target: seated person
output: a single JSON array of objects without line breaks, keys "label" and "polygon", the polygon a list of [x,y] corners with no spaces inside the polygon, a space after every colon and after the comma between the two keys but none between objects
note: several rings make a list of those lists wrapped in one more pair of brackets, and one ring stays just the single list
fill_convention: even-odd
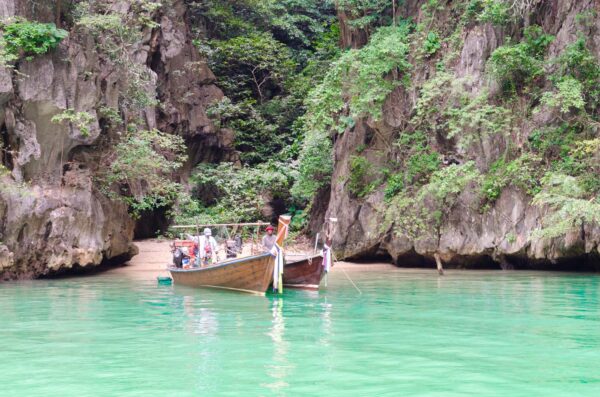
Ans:
[{"label": "seated person", "polygon": [[261,243],[264,251],[269,253],[275,244],[276,240],[276,235],[274,235],[274,227],[270,225],[266,228],[266,233],[267,233],[263,238]]}]

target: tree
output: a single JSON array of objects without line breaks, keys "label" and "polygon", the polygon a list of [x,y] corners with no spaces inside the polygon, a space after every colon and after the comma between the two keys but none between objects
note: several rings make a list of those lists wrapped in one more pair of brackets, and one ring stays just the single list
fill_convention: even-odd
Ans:
[{"label": "tree", "polygon": [[295,64],[287,47],[273,38],[269,33],[259,33],[246,36],[240,36],[224,41],[217,41],[213,42],[215,49],[211,62],[211,66],[218,75],[224,77],[219,81],[230,98],[240,99],[249,95],[248,89],[259,98],[260,103],[284,90],[285,80],[294,72]]}]

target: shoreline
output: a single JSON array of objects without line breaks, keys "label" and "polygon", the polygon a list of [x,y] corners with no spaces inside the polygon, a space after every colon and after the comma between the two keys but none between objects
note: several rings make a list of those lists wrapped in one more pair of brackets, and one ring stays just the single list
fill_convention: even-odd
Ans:
[{"label": "shoreline", "polygon": [[[133,241],[139,247],[139,253],[130,260],[121,265],[108,270],[103,273],[139,278],[155,278],[160,275],[168,275],[166,268],[167,264],[171,263],[170,240],[164,240],[152,239],[146,240]],[[339,261],[335,263],[335,268],[342,268],[354,271],[358,270],[365,271],[380,271],[385,270],[398,269],[398,267],[390,263],[378,262],[368,263],[358,263]],[[292,247],[291,247],[290,252],[300,252]],[[430,270],[427,268],[414,268],[421,270]]]},{"label": "shoreline", "polygon": [[[139,247],[139,254],[122,265],[107,270],[101,273],[137,279],[154,279],[158,276],[164,276],[169,274],[165,267],[171,262],[171,255],[169,245],[171,241],[167,240],[150,239],[133,242]],[[391,263],[381,262],[359,262],[337,261],[334,266],[333,273],[337,269],[343,269],[350,272],[375,272],[400,271],[406,274],[417,274],[430,273],[432,277],[438,277],[436,267],[400,267]],[[503,274],[513,274],[517,273],[525,274],[531,272],[539,273],[558,274],[600,275],[598,272],[559,271],[552,269],[545,270],[533,269],[518,269],[514,270],[490,269],[463,269],[449,268],[445,270],[446,275],[466,274],[463,272],[479,272]],[[289,251],[298,252],[298,247],[291,246]]]}]

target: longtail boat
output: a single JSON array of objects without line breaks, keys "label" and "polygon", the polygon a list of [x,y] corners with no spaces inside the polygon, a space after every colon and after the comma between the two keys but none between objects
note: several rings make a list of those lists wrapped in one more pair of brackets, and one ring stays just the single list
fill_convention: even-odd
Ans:
[{"label": "longtail boat", "polygon": [[308,289],[318,289],[325,272],[323,264],[323,254],[318,254],[316,255],[286,255],[286,259],[283,276],[283,283],[285,287]]},{"label": "longtail boat", "polygon": [[286,255],[286,260],[282,277],[284,286],[294,288],[309,289],[318,290],[324,276],[329,272],[332,265],[333,265],[331,249],[332,240],[334,229],[334,225],[338,220],[331,217],[325,225],[325,243],[322,253],[309,255]]},{"label": "longtail boat", "polygon": [[264,295],[271,283],[278,287],[284,284],[279,282],[283,268],[283,254],[281,247],[287,234],[287,230],[291,217],[282,215],[279,219],[279,225],[276,240],[276,248],[273,253],[267,253],[219,262],[205,267],[185,269],[173,267],[168,268],[176,285],[183,285],[193,287],[204,287],[225,289]]}]

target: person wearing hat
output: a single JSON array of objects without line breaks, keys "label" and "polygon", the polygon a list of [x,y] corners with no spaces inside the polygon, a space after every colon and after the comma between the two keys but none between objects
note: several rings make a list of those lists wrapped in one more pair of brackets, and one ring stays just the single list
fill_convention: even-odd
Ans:
[{"label": "person wearing hat", "polygon": [[270,225],[265,229],[267,234],[263,237],[262,241],[262,245],[265,252],[270,252],[274,245],[276,241],[276,237],[274,234],[274,227]]},{"label": "person wearing hat", "polygon": [[201,261],[202,266],[205,266],[216,261],[217,243],[214,237],[212,237],[212,233],[210,228],[205,228],[202,236],[200,236],[199,243],[199,257]]}]

